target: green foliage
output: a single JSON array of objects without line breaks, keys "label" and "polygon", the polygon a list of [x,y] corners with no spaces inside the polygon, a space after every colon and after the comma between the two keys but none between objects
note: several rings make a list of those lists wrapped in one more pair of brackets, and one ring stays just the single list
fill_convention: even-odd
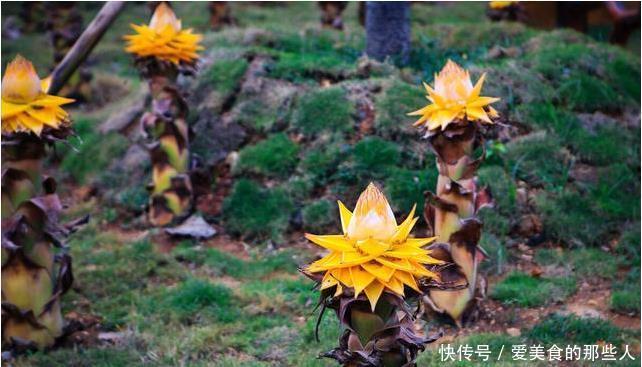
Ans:
[{"label": "green foliage", "polygon": [[277,279],[279,278],[262,281],[252,281],[245,283],[241,291],[243,297],[250,302],[254,303],[270,305],[271,308],[277,307],[280,309],[296,309],[302,312],[306,312],[306,304],[317,300],[318,295],[310,284],[306,278],[288,279]]},{"label": "green foliage", "polygon": [[359,141],[353,148],[352,152],[355,170],[374,177],[382,177],[393,167],[397,166],[400,162],[401,158],[399,147],[395,143],[376,137],[368,137]]},{"label": "green foliage", "polygon": [[160,303],[153,301],[152,312],[158,312],[158,308],[168,307],[169,314],[175,314],[183,323],[196,317],[207,317],[220,322],[229,322],[233,321],[238,317],[236,308],[232,306],[232,293],[230,289],[220,284],[215,284],[200,279],[190,278],[174,288],[167,290],[166,294],[163,294],[160,299]]},{"label": "green foliage", "polygon": [[235,184],[230,195],[225,200],[223,206],[223,218],[227,229],[234,233],[245,236],[264,238],[265,237],[276,237],[286,230],[289,222],[289,218],[293,208],[292,202],[284,190],[279,188],[269,189],[263,189],[255,182],[245,179],[239,179]]},{"label": "green foliage", "polygon": [[264,175],[270,177],[283,177],[289,174],[294,168],[298,161],[298,156],[299,148],[285,133],[279,133],[273,135],[262,141],[253,145],[247,146],[242,149],[239,154],[240,157],[238,167],[242,171],[247,171]]},{"label": "green foliage", "polygon": [[611,308],[617,312],[626,313],[631,313],[640,314],[640,302],[641,298],[640,285],[640,267],[638,266],[630,270],[627,275],[622,281],[614,282],[611,297]]},{"label": "green foliage", "polygon": [[615,252],[623,256],[623,262],[631,266],[640,266],[640,256],[641,258],[640,249],[641,249],[640,242],[640,223],[638,222],[632,224],[629,229],[628,229],[623,232]]},{"label": "green foliage", "polygon": [[542,194],[536,197],[535,204],[536,208],[540,214],[544,225],[544,231],[552,238],[573,245],[598,245],[604,238],[609,229],[609,224],[602,218],[595,214],[591,203],[587,200],[585,196],[573,191],[566,191],[557,195],[549,194]]},{"label": "green foliage", "polygon": [[607,84],[599,79],[592,76],[580,73],[581,74],[571,76],[560,84],[558,91],[558,98],[571,108],[575,110],[591,112],[598,110],[613,110],[619,107],[620,103],[620,99],[616,91]]},{"label": "green foliage", "polygon": [[243,57],[238,59],[224,59],[214,62],[210,68],[205,73],[206,80],[213,85],[214,89],[221,93],[224,97],[230,94],[237,88],[241,79],[244,75],[248,66],[248,62]]},{"label": "green foliage", "polygon": [[563,251],[552,249],[541,249],[536,252],[535,257],[536,262],[542,266],[551,265],[572,268],[575,274],[583,278],[595,278],[612,279],[616,277],[618,268],[622,262],[621,257],[596,248],[582,248]]},{"label": "green foliage", "polygon": [[636,171],[624,164],[618,163],[611,166],[602,173],[596,186],[590,189],[590,199],[595,208],[595,214],[602,217],[602,219],[613,220],[639,219],[640,208],[640,204],[639,200],[632,200],[630,198],[639,197],[640,187],[639,165]]},{"label": "green foliage", "polygon": [[478,174],[479,183],[481,187],[486,186],[490,187],[495,203],[495,210],[496,210],[505,215],[511,216],[515,214],[516,208],[516,186],[512,179],[501,166],[486,166],[479,169]]},{"label": "green foliage", "polygon": [[428,102],[425,98],[425,90],[419,85],[415,86],[393,79],[390,86],[386,86],[383,92],[376,97],[375,104],[376,115],[375,120],[375,126],[380,136],[389,137],[404,133],[408,135],[414,134],[419,135],[411,123],[417,118],[407,116],[408,113],[419,109],[425,106]]},{"label": "green foliage", "polygon": [[75,180],[81,184],[85,184],[92,178],[105,170],[110,164],[114,158],[123,155],[129,144],[127,139],[120,134],[114,132],[103,135],[97,131],[96,121],[85,119],[80,119],[74,123],[75,130],[78,136],[77,143],[71,143],[76,147],[77,151],[69,149],[61,149],[64,155],[61,165],[61,169],[69,174]]},{"label": "green foliage", "polygon": [[269,72],[269,76],[273,78],[282,79],[299,82],[309,79],[314,79],[324,77],[330,77],[336,79],[343,75],[348,70],[355,68],[351,63],[346,62],[341,58],[331,54],[323,55],[306,53],[289,53],[283,52],[278,54],[277,62],[272,66]]},{"label": "green foliage", "polygon": [[[480,264],[482,271],[491,271],[498,275],[502,274],[508,261],[508,252],[506,247],[504,241],[488,231],[484,231],[479,243],[482,248],[488,253],[489,257]],[[486,222],[484,222],[484,229],[486,226]]]},{"label": "green foliage", "polygon": [[307,232],[319,232],[336,222],[337,212],[336,204],[328,200],[322,199],[313,202],[303,207],[302,211],[303,229]]},{"label": "green foliage", "polygon": [[640,67],[639,62],[634,61],[631,57],[620,56],[606,65],[606,71],[608,79],[612,82],[613,86],[620,90],[634,101],[640,101]]},{"label": "green foliage", "polygon": [[560,141],[552,135],[543,133],[535,133],[512,141],[506,144],[506,151],[504,157],[506,163],[506,167],[513,177],[517,177],[534,185],[541,185],[550,190],[558,190],[565,185],[567,179],[570,166],[570,158],[562,151]]},{"label": "green foliage", "polygon": [[562,301],[572,294],[576,288],[576,283],[574,279],[565,277],[555,278],[535,278],[520,272],[512,272],[508,276],[495,286],[491,293],[491,297],[507,304],[513,304],[523,307],[536,307],[556,302]]},{"label": "green foliage", "polygon": [[257,255],[250,260],[244,260],[226,252],[213,248],[203,248],[188,241],[184,241],[172,250],[172,254],[178,261],[191,263],[198,266],[205,266],[209,272],[215,276],[220,276],[227,275],[235,278],[250,279],[256,279],[264,277],[273,272],[278,271],[292,273],[296,272],[296,262],[293,257],[295,255],[290,251],[281,251],[272,255],[262,256]]},{"label": "green foliage", "polygon": [[415,204],[417,207],[415,215],[421,215],[424,204],[424,191],[431,190],[436,186],[437,174],[437,170],[411,170],[403,168],[395,168],[390,169],[385,182],[385,191],[388,195],[389,200],[395,211],[406,216]]},{"label": "green foliage", "polygon": [[310,149],[302,159],[300,167],[307,173],[312,175],[316,184],[321,185],[325,184],[333,173],[337,170],[339,163],[346,159],[349,147],[345,144],[339,143],[329,143],[317,148]]},{"label": "green foliage", "polygon": [[352,117],[353,109],[352,105],[346,98],[344,89],[338,86],[334,86],[310,91],[301,97],[293,114],[293,126],[302,132],[307,135],[313,135],[324,131],[335,132],[344,132],[349,131],[352,127]]},{"label": "green foliage", "polygon": [[554,313],[549,315],[532,328],[526,335],[531,339],[546,345],[558,344],[566,345],[570,344],[581,345],[595,344],[601,342],[617,345],[621,345],[624,341],[623,336],[624,332],[609,321],[596,318],[583,318],[572,315],[563,315]]},{"label": "green foliage", "polygon": [[80,366],[89,365],[99,367],[142,366],[140,352],[130,347],[120,346],[107,348],[94,346],[95,347],[73,348],[60,348],[49,351],[42,351],[21,356],[15,362],[14,366]]}]

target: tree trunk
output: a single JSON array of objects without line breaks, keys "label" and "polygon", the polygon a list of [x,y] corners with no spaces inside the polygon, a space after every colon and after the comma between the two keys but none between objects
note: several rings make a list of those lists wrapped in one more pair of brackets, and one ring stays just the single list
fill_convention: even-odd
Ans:
[{"label": "tree trunk", "polygon": [[382,61],[388,58],[397,63],[403,65],[408,62],[410,47],[410,2],[367,2],[366,7],[366,54],[370,57]]}]

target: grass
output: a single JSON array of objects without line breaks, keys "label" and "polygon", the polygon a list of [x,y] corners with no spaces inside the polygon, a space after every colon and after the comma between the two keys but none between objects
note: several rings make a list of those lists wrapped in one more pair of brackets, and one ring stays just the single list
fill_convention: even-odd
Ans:
[{"label": "grass", "polygon": [[625,278],[619,281],[614,282],[611,297],[611,308],[617,312],[629,314],[640,314],[640,301],[641,297],[640,288],[640,270],[639,266],[630,270]]},{"label": "grass", "polygon": [[253,145],[247,146],[239,152],[239,160],[238,167],[240,171],[250,172],[272,177],[283,177],[289,174],[294,168],[298,161],[298,156],[299,148],[285,133],[279,133],[271,136],[264,140]]},{"label": "grass", "polygon": [[309,232],[319,232],[336,223],[337,211],[336,204],[328,200],[323,199],[311,203],[303,207],[302,211],[303,229]]},{"label": "grass", "polygon": [[620,329],[608,321],[596,318],[582,318],[572,315],[551,314],[544,318],[527,333],[527,337],[534,341],[549,345],[555,344],[560,345],[582,345],[595,344],[599,342],[610,343],[614,345],[622,345],[625,339],[627,332]]},{"label": "grass", "polygon": [[623,257],[612,254],[596,248],[581,248],[566,251],[553,249],[541,249],[536,252],[535,257],[536,262],[541,266],[552,265],[570,268],[577,275],[583,278],[591,278],[614,279],[617,275],[618,268],[623,262]]},{"label": "grass", "polygon": [[209,69],[204,76],[213,86],[213,88],[224,96],[228,96],[236,89],[248,66],[248,62],[244,59],[235,59],[233,60],[220,60],[215,62]]},{"label": "grass", "polygon": [[[129,144],[126,138],[117,133],[111,133],[104,135],[97,132],[97,126],[98,122],[90,119],[79,119],[74,122],[74,128],[77,134],[77,139],[71,138],[71,145],[75,147],[75,150],[65,147],[61,147],[62,153],[64,157],[60,165],[61,170],[67,173],[76,181],[82,184],[87,183],[104,171],[111,164],[113,157],[120,157],[126,150]],[[93,157],[89,160],[85,157]]]},{"label": "grass", "polygon": [[301,97],[293,114],[292,126],[307,135],[314,135],[325,131],[334,132],[346,132],[351,129],[353,108],[351,104],[346,98],[345,91],[340,87],[329,87],[308,92]]},{"label": "grass", "polygon": [[491,293],[491,297],[509,305],[516,305],[522,307],[536,307],[563,301],[575,291],[576,287],[576,283],[574,279],[565,277],[553,278],[535,278],[520,272],[512,272],[492,289]]},{"label": "grass", "polygon": [[293,208],[291,201],[284,190],[279,188],[271,189],[263,189],[255,182],[245,179],[241,179],[235,182],[231,195],[225,199],[223,209],[223,217],[226,227],[230,232],[247,237],[270,238],[277,238],[287,229],[290,215]]}]

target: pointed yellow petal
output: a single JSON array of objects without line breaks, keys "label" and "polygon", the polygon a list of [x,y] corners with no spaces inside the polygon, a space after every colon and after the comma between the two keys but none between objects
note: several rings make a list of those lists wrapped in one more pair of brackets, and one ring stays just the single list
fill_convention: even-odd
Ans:
[{"label": "pointed yellow petal", "polygon": [[404,287],[403,283],[396,278],[392,277],[389,282],[386,283],[386,287],[395,293],[402,296],[404,295]]},{"label": "pointed yellow petal", "polygon": [[370,263],[365,263],[360,266],[382,282],[387,283],[392,277],[396,269],[374,262],[368,262]]},{"label": "pointed yellow petal", "polygon": [[324,248],[334,251],[342,252],[349,251],[355,251],[355,250],[350,241],[343,235],[317,235],[306,233],[305,237],[312,242]]},{"label": "pointed yellow petal", "polygon": [[386,243],[372,239],[369,239],[361,241],[357,241],[356,248],[369,255],[375,256],[379,256],[388,250],[390,246]]},{"label": "pointed yellow petal", "polygon": [[406,285],[420,293],[421,293],[416,283],[415,279],[410,273],[402,271],[399,271],[395,272],[394,277],[398,279],[400,281],[405,285]]},{"label": "pointed yellow petal", "polygon": [[370,302],[372,311],[374,312],[377,303],[384,289],[384,285],[377,281],[374,281],[368,286],[364,290],[369,301]]},{"label": "pointed yellow petal", "polygon": [[475,99],[480,95],[481,89],[483,85],[485,79],[486,73],[483,73],[481,77],[479,78],[472,91],[470,95],[469,100],[471,99]]},{"label": "pointed yellow petal", "polygon": [[337,201],[339,208],[342,230],[344,234],[347,234],[347,229],[349,224],[352,217],[352,212],[349,211],[341,201]]},{"label": "pointed yellow petal", "polygon": [[412,271],[413,269],[412,265],[411,265],[407,259],[399,259],[380,257],[376,259],[376,261],[383,265],[397,270],[408,271]]},{"label": "pointed yellow petal", "polygon": [[359,266],[354,266],[349,268],[350,274],[353,284],[355,295],[355,299],[375,278],[375,277],[363,269]]}]

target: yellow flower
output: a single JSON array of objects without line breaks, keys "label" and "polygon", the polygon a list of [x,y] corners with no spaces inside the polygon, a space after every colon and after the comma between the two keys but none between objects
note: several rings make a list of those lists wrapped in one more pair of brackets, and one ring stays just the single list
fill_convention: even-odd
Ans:
[{"label": "yellow flower", "polygon": [[378,300],[385,290],[404,296],[404,285],[420,292],[416,280],[420,277],[437,277],[425,268],[424,264],[438,264],[442,262],[429,256],[429,251],[423,248],[435,238],[409,238],[410,231],[417,221],[418,217],[413,217],[415,211],[414,207],[406,219],[398,226],[388,202],[383,194],[371,183],[360,196],[353,213],[348,210],[340,200],[338,203],[343,233],[338,235],[321,235],[305,234],[307,239],[330,251],[328,255],[308,266],[306,270],[311,273],[325,272],[321,284],[321,290],[336,286],[335,296],[341,294],[344,287],[354,288],[355,297],[364,292],[374,310]]},{"label": "yellow flower", "polygon": [[49,83],[49,77],[41,82],[31,62],[30,62],[18,54],[13,61],[8,64],[2,79],[1,124],[3,133],[32,132],[39,136],[46,125],[55,129],[68,123],[68,114],[60,106],[75,101],[71,99],[46,94]]},{"label": "yellow flower", "polygon": [[499,100],[498,98],[479,96],[485,77],[484,73],[473,87],[469,73],[449,59],[444,68],[435,77],[434,88],[425,83],[423,84],[428,94],[427,99],[432,103],[421,109],[407,114],[413,116],[421,116],[414,124],[414,126],[424,125],[430,130],[434,130],[440,127],[444,131],[448,125],[455,120],[479,120],[486,123],[492,123],[491,117],[498,117],[497,111],[488,105]]},{"label": "yellow flower", "polygon": [[191,29],[182,30],[181,22],[169,6],[163,2],[157,6],[149,25],[130,25],[137,33],[133,35],[128,35],[124,37],[128,42],[126,49],[127,52],[132,53],[139,57],[154,57],[163,61],[168,61],[178,65],[181,62],[192,62],[198,58],[197,51],[204,49],[199,44],[203,36],[197,34],[193,34]]},{"label": "yellow flower", "polygon": [[489,7],[496,10],[503,9],[510,6],[518,3],[518,1],[490,1],[489,3]]}]

